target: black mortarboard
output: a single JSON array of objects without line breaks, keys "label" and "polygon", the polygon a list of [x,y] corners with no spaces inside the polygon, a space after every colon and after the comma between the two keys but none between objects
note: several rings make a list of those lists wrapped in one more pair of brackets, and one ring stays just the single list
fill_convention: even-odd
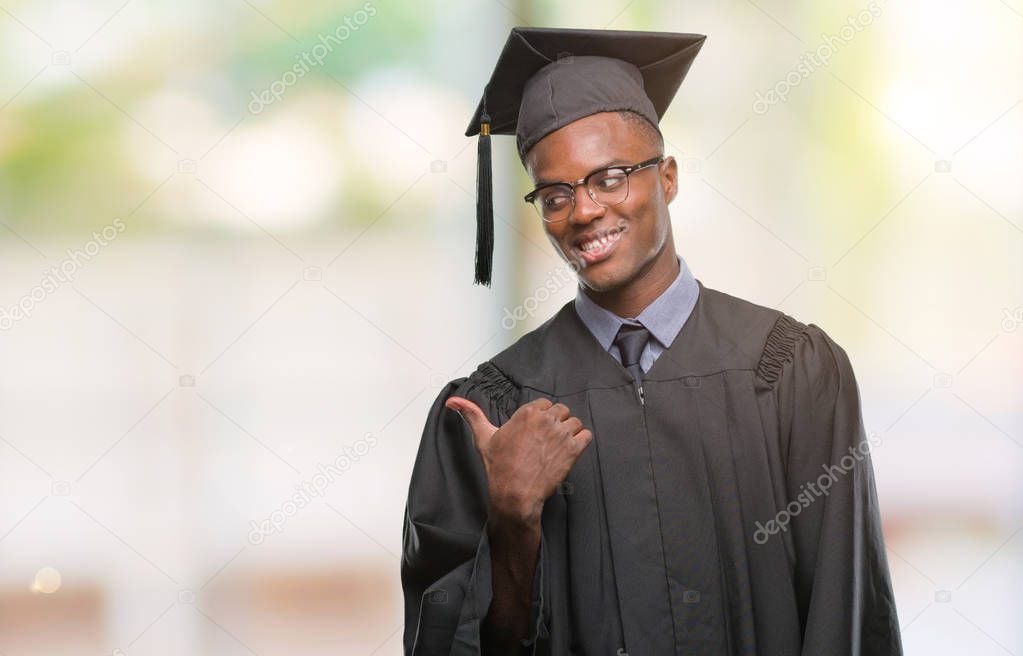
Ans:
[{"label": "black mortarboard", "polygon": [[490,134],[515,134],[520,157],[546,135],[578,119],[603,111],[632,110],[643,116],[656,127],[682,82],[705,39],[705,35],[638,31],[560,29],[515,27],[510,33],[465,136],[479,135],[477,186],[477,239],[474,283],[490,285],[493,248],[493,209]]}]

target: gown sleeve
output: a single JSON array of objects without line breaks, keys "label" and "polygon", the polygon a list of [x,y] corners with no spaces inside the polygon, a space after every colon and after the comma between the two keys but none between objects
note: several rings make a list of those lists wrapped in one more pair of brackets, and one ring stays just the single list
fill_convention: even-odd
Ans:
[{"label": "gown sleeve", "polygon": [[775,518],[777,530],[791,534],[785,542],[794,563],[794,585],[803,636],[801,653],[805,656],[883,656],[903,654],[894,597],[887,562],[870,451],[863,424],[857,383],[847,353],[815,324],[804,325],[783,314],[769,340],[762,374],[775,380],[781,426],[782,456],[786,471],[786,505]]},{"label": "gown sleeve", "polygon": [[[477,403],[494,426],[503,425],[518,407],[519,391],[491,362],[483,363],[472,375],[449,382],[436,398],[428,414],[410,482],[403,527],[403,553],[400,571],[405,605],[404,650],[406,655],[478,655],[488,653],[481,637],[481,625],[488,612],[492,597],[490,545],[486,528],[488,496],[485,472],[471,433],[460,416],[443,405],[450,396],[461,396]],[[529,640],[522,647],[536,647],[547,635],[543,590],[546,541],[541,530],[541,543],[534,578]]]}]

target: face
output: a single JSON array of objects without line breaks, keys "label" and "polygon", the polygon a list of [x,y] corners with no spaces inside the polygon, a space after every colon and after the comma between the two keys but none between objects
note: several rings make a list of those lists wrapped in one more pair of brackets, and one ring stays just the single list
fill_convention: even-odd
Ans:
[{"label": "face", "polygon": [[[604,208],[593,202],[583,184],[575,188],[575,208],[570,217],[563,221],[543,224],[548,237],[563,258],[577,270],[580,282],[596,292],[613,291],[631,283],[648,270],[659,257],[675,257],[668,206],[677,193],[677,166],[673,157],[667,157],[661,164],[636,171],[629,176],[629,194],[625,202]],[[615,112],[601,112],[575,121],[547,135],[528,151],[524,163],[534,183],[576,181],[596,169],[613,165],[633,165],[659,155],[658,146],[637,126],[625,120]]]}]

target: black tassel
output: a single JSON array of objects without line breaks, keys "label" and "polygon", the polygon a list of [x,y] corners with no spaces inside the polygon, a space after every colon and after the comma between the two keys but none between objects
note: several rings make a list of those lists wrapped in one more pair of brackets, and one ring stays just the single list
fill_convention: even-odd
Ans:
[{"label": "black tassel", "polygon": [[492,173],[490,131],[490,118],[485,109],[481,116],[480,134],[478,144],[477,199],[477,220],[475,273],[474,284],[482,284],[489,287],[491,283],[494,231]]}]

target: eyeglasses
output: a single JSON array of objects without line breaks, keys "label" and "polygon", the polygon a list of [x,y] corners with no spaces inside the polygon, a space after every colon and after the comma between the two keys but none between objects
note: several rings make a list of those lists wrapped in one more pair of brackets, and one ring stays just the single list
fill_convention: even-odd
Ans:
[{"label": "eyeglasses", "polygon": [[625,202],[629,194],[629,176],[636,171],[656,165],[664,160],[664,156],[660,155],[631,166],[615,166],[594,171],[574,183],[564,182],[557,182],[540,185],[524,197],[525,201],[533,206],[543,221],[550,223],[563,221],[570,217],[574,210],[576,201],[575,187],[585,185],[588,194],[593,201],[602,207],[607,207]]}]

